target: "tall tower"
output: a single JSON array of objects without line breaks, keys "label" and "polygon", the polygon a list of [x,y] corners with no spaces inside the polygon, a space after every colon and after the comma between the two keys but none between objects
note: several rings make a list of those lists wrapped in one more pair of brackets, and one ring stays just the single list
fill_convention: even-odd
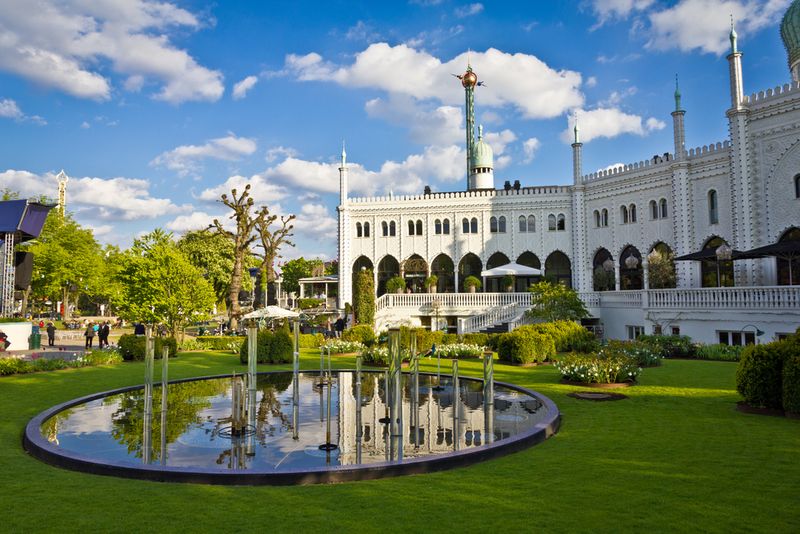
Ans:
[{"label": "tall tower", "polygon": [[66,185],[69,179],[63,169],[62,169],[56,177],[58,181],[58,212],[63,219],[65,213],[66,201]]},{"label": "tall tower", "polygon": [[582,143],[580,142],[579,135],[577,112],[575,116],[574,137],[574,141],[572,145],[573,153],[573,183],[576,185],[580,183],[582,175]]},{"label": "tall tower", "polygon": [[470,182],[471,168],[471,160],[474,149],[474,129],[475,125],[474,104],[474,89],[479,84],[477,76],[468,63],[467,71],[462,75],[457,75],[465,91],[466,132],[466,156],[467,178],[467,190],[472,189]]},{"label": "tall tower", "polygon": [[574,141],[571,146],[573,151],[573,176],[572,199],[572,222],[571,226],[575,266],[574,275],[574,287],[579,291],[592,291],[592,273],[591,264],[588,260],[585,199],[585,186],[582,182],[582,145],[580,141],[577,114],[576,112],[574,131]]},{"label": "tall tower", "polygon": [[349,214],[347,210],[348,182],[348,170],[346,160],[345,145],[343,141],[342,147],[341,160],[341,164],[339,168],[340,177],[340,204],[337,209],[338,211],[338,241],[339,279],[339,297],[338,308],[343,310],[345,303],[352,302],[352,287],[351,278],[345,274],[350,272]]},{"label": "tall tower", "polygon": [[678,78],[676,74],[674,99],[675,101],[675,109],[671,114],[673,118],[674,149],[675,159],[683,159],[685,154],[685,137],[684,120],[685,110],[682,109],[681,104],[681,95],[678,84]]},{"label": "tall tower", "polygon": [[[689,180],[688,163],[686,158],[685,141],[685,128],[684,124],[685,110],[682,109],[680,92],[676,75],[674,98],[675,102],[675,108],[671,115],[673,119],[674,153],[674,160],[672,164],[672,181],[671,202],[673,213],[673,235],[677,254],[683,255],[693,251],[694,235],[693,231],[695,212],[691,209],[692,203],[692,188]],[[678,278],[678,287],[695,287],[698,272],[694,262],[676,262],[676,271]]]},{"label": "tall tower", "polygon": [[491,148],[483,139],[482,126],[479,126],[479,132],[477,142],[473,144],[469,165],[470,171],[468,183],[468,190],[485,189],[494,189],[493,162],[493,152]]},{"label": "tall tower", "polygon": [[800,1],[795,0],[790,6],[784,14],[780,28],[781,35],[788,57],[788,64],[790,71],[792,81],[796,83],[800,80]]}]

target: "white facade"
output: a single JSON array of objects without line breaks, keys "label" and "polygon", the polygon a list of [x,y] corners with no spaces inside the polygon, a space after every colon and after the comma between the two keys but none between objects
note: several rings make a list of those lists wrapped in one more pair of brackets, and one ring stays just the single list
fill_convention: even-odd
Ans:
[{"label": "white facade", "polygon": [[[342,164],[339,214],[340,306],[352,301],[352,275],[362,267],[372,268],[379,294],[383,293],[383,281],[392,274],[408,275],[404,268],[414,259],[414,292],[422,292],[420,268],[424,275],[439,274],[438,292],[463,291],[464,262],[475,256],[480,260],[480,270],[509,262],[536,263],[547,274],[555,274],[579,291],[595,316],[601,318],[610,337],[627,337],[630,327],[642,327],[647,334],[656,329],[676,328],[700,341],[717,342],[720,332],[740,330],[747,325],[766,331],[767,339],[800,327],[800,272],[794,278],[794,286],[780,286],[775,258],[733,262],[735,287],[753,289],[775,286],[780,295],[765,305],[752,291],[735,305],[726,300],[727,288],[702,288],[700,262],[677,261],[677,289],[664,290],[654,302],[648,284],[648,255],[656,244],[664,244],[677,256],[701,250],[714,238],[720,238],[735,250],[747,250],[779,241],[791,228],[800,228],[800,201],[797,182],[800,171],[800,83],[796,81],[746,97],[742,93],[741,58],[732,35],[732,52],[729,56],[731,106],[725,113],[731,138],[714,144],[686,150],[683,118],[678,91],[673,118],[674,144],[668,154],[608,171],[581,175],[582,146],[576,130],[573,152],[572,185],[489,189],[386,197],[348,198],[346,162]],[[607,251],[614,265],[617,292],[594,292],[593,275],[601,251]],[[383,306],[385,320],[407,318],[416,323],[431,313],[432,297],[420,296],[419,307]],[[620,281],[630,254],[636,254],[640,286],[634,291],[620,291]],[[477,304],[439,312],[467,316],[489,311],[493,304]],[[682,303],[678,296],[693,287],[704,294],[702,307]],[[442,254],[453,262],[452,280],[442,275]],[[567,257],[570,271],[564,276],[564,263],[558,252]],[[488,291],[503,291],[493,281]]]}]

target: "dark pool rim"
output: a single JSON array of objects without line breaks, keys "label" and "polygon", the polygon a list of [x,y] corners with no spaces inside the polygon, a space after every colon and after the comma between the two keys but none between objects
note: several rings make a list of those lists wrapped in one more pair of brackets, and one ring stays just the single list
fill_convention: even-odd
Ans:
[{"label": "dark pool rim", "polygon": [[[86,473],[142,480],[220,485],[301,485],[369,480],[406,475],[428,473],[462,467],[503,456],[529,448],[544,441],[559,431],[561,415],[554,401],[536,392],[513,384],[495,381],[495,384],[528,395],[541,401],[547,412],[546,418],[531,428],[512,437],[502,439],[492,443],[464,450],[405,460],[401,462],[384,462],[360,466],[354,465],[299,469],[288,471],[223,471],[199,468],[136,465],[120,462],[104,462],[70,451],[61,450],[49,443],[41,434],[41,426],[47,419],[68,408],[113,395],[141,389],[143,385],[130,386],[93,394],[65,402],[47,409],[30,420],[23,435],[23,447],[31,456],[53,466]],[[173,380],[170,384],[195,381],[230,378],[230,374]],[[461,376],[460,380],[482,382],[482,379]],[[292,371],[268,371],[257,375],[288,373]],[[318,375],[320,371],[300,371],[304,374]],[[352,369],[340,369],[336,372],[356,372]],[[419,374],[433,376],[437,373],[424,372]],[[371,369],[362,372],[379,372]]]}]

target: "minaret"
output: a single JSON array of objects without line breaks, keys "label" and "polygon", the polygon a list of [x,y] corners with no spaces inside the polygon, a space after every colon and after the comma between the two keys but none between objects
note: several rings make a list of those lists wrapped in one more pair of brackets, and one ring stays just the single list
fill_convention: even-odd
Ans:
[{"label": "minaret", "polygon": [[66,185],[69,179],[63,169],[62,169],[56,177],[58,184],[58,212],[62,218],[64,217],[66,204]]},{"label": "minaret", "polygon": [[734,28],[733,19],[731,15],[731,29],[729,37],[731,45],[731,52],[727,57],[729,64],[731,103],[732,109],[738,110],[742,108],[743,98],[742,57],[742,53],[737,50],[737,35]]},{"label": "minaret", "polygon": [[485,189],[494,189],[493,162],[493,152],[491,148],[483,139],[483,131],[482,126],[479,126],[478,141],[472,146],[470,165],[469,185],[468,190]]},{"label": "minaret", "polygon": [[338,308],[343,310],[346,303],[352,303],[352,278],[344,273],[351,273],[350,258],[349,214],[347,210],[348,182],[348,170],[346,160],[345,142],[342,142],[341,164],[339,168],[340,180],[340,204],[337,209],[338,213],[338,250],[339,270],[340,274],[338,282],[339,287]]},{"label": "minaret", "polygon": [[346,203],[348,192],[348,171],[346,161],[346,155],[345,144],[344,140],[342,144],[341,161],[341,166],[339,167],[340,179],[340,204],[343,205]]},{"label": "minaret", "polygon": [[674,95],[675,101],[675,109],[671,114],[673,118],[674,150],[675,159],[679,160],[685,158],[685,137],[684,120],[685,110],[682,109],[681,104],[681,95],[678,84],[678,77],[676,73],[675,86],[675,91]]},{"label": "minaret", "polygon": [[579,139],[579,132],[577,114],[576,112],[575,116],[574,137],[574,141],[572,145],[573,153],[573,181],[575,185],[579,184],[582,178],[582,144]]},{"label": "minaret", "polygon": [[475,125],[474,106],[474,88],[479,85],[477,76],[473,71],[468,61],[468,66],[466,72],[462,75],[456,75],[460,79],[465,91],[466,132],[466,156],[467,178],[467,190],[473,189],[470,179],[471,171],[471,160],[474,148],[474,129]]}]

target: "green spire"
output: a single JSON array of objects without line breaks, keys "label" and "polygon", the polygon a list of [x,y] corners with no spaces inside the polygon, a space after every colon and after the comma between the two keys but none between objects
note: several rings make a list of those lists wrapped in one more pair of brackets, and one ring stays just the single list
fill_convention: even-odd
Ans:
[{"label": "green spire", "polygon": [[674,95],[675,101],[675,111],[682,111],[681,106],[681,94],[679,89],[678,80],[678,76],[676,73],[675,80],[675,91]]},{"label": "green spire", "polygon": [[731,45],[731,53],[738,53],[737,46],[737,34],[734,28],[734,21],[732,13],[731,16],[731,29],[729,37]]},{"label": "green spire", "polygon": [[578,144],[580,143],[579,138],[579,134],[578,119],[577,112],[575,112],[574,119],[574,144]]}]

